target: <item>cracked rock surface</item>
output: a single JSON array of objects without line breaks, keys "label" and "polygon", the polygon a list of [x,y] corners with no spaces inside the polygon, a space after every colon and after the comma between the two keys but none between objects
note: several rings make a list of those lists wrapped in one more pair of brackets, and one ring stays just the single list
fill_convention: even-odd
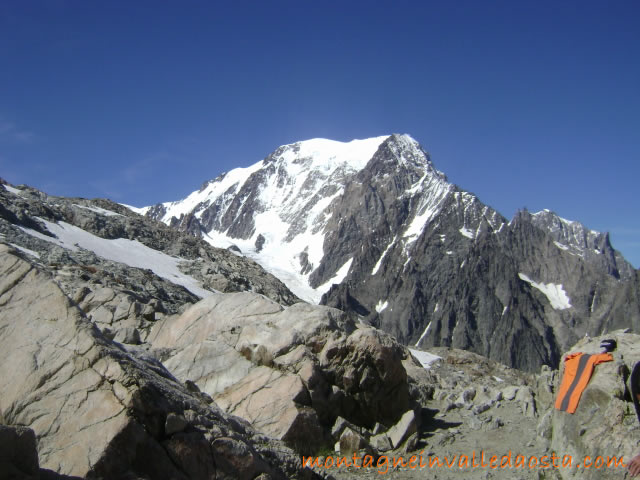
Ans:
[{"label": "cracked rock surface", "polygon": [[353,323],[343,312],[331,308],[300,303],[284,307],[261,295],[243,292],[231,294],[215,294],[197,303],[179,316],[169,316],[155,324],[147,340],[156,349],[162,351],[164,364],[179,380],[195,382],[202,391],[212,396],[221,408],[245,419],[265,433],[285,441],[300,451],[310,452],[331,444],[330,429],[337,417],[341,416],[359,425],[373,427],[376,422],[392,426],[410,407],[409,383],[403,363],[408,351],[388,335],[371,327]]},{"label": "cracked rock surface", "polygon": [[58,475],[87,478],[140,478],[169,479],[252,478],[264,473],[273,478],[313,478],[311,472],[301,469],[299,459],[282,444],[257,434],[249,425],[225,414],[202,395],[191,392],[158,363],[110,341],[92,324],[51,279],[11,247],[0,243],[0,408],[3,424],[29,426],[37,436],[40,468]]}]

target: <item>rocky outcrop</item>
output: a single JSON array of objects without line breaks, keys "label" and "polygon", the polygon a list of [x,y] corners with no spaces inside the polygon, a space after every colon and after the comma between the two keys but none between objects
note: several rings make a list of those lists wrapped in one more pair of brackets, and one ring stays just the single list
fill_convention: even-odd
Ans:
[{"label": "rocky outcrop", "polygon": [[[414,381],[434,386],[430,398],[424,402],[423,418],[418,430],[419,443],[414,451],[424,449],[424,456],[443,458],[483,452],[488,456],[512,454],[511,468],[492,469],[488,467],[439,469],[431,472],[443,479],[463,477],[473,479],[550,478],[558,480],[623,478],[626,470],[621,464],[628,464],[631,458],[640,452],[640,428],[635,410],[629,394],[628,378],[630,370],[640,358],[640,336],[617,331],[605,336],[582,339],[562,357],[574,352],[601,353],[600,343],[603,338],[615,338],[619,347],[612,353],[614,361],[597,365],[574,414],[558,411],[554,405],[563,372],[544,367],[536,374],[517,371],[473,353],[447,348],[433,348],[430,352],[442,358],[424,370],[407,369]],[[549,460],[556,455],[555,468],[530,468],[526,464],[533,456],[538,462],[545,454]],[[516,455],[522,455],[525,467],[514,467]],[[396,449],[386,454],[403,454],[402,450]]]},{"label": "rocky outcrop", "polygon": [[[178,479],[253,478],[262,473],[275,478],[288,478],[306,475],[296,457],[282,445],[256,433],[249,425],[225,414],[204,395],[191,391],[179,382],[158,362],[134,347],[127,349],[111,342],[86,318],[50,277],[5,244],[0,244],[0,414],[6,424],[30,427],[37,437],[40,469],[62,475],[92,478],[130,478]],[[17,452],[28,451],[33,442],[28,430],[14,429],[7,434],[19,438],[14,444],[16,450],[2,450],[11,465],[29,476],[34,468],[35,456],[19,453],[21,461],[16,463]],[[7,431],[4,427],[0,432],[4,442]]]},{"label": "rocky outcrop", "polygon": [[[608,338],[617,339],[617,350],[611,352],[615,361],[598,364],[580,399],[577,410],[573,415],[553,409],[547,433],[553,450],[565,452],[575,458],[581,459],[588,455],[597,466],[596,459],[601,456],[605,465],[611,456],[624,457],[628,464],[632,457],[640,453],[640,427],[630,396],[629,375],[636,362],[640,361],[640,336],[621,332],[615,332],[605,336],[593,338],[586,338],[577,343],[566,355],[576,352],[598,353],[602,351],[599,347],[601,340]],[[588,480],[621,478],[620,469],[599,468],[595,468],[581,470],[567,469],[562,478],[566,479],[583,479]]]},{"label": "rocky outcrop", "polygon": [[342,312],[330,308],[299,303],[286,308],[262,296],[248,293],[215,294],[191,307],[180,316],[168,317],[155,324],[147,341],[162,353],[164,365],[180,380],[194,382],[226,411],[244,418],[261,431],[281,439],[300,450],[311,452],[333,443],[328,433],[337,417],[341,416],[357,425],[372,427],[378,422],[391,426],[408,409],[410,400],[407,376],[402,362],[406,357],[406,350],[387,335],[370,327],[354,324]]}]

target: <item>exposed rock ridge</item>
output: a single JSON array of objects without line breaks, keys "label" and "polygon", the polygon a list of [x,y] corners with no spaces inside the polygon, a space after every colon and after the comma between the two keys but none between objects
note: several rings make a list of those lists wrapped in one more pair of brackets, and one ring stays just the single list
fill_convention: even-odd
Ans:
[{"label": "exposed rock ridge", "polygon": [[[123,206],[107,200],[70,199],[50,196],[25,186],[10,191],[0,186],[0,233],[5,240],[31,252],[44,264],[72,268],[85,267],[84,275],[91,275],[94,268],[111,275],[117,274],[128,290],[139,291],[150,281],[156,285],[145,293],[165,302],[168,310],[197,298],[193,293],[155,274],[150,269],[154,268],[153,261],[141,269],[121,262],[117,265],[100,254],[107,243],[98,240],[130,240],[172,257],[180,257],[177,274],[188,275],[201,284],[204,290],[225,292],[250,290],[262,293],[284,304],[291,304],[298,300],[280,281],[266,272],[252,260],[240,257],[232,252],[212,247],[205,242],[134,213]],[[87,248],[76,248],[74,239],[62,248],[56,236],[48,230],[46,221],[74,235],[87,233]],[[135,278],[147,276],[147,282],[131,281]],[[82,231],[72,231],[75,226]]]}]

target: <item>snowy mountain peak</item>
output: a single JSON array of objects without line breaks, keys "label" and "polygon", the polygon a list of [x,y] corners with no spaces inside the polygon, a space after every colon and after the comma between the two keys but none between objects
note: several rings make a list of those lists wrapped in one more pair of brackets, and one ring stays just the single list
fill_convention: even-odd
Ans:
[{"label": "snowy mountain peak", "polygon": [[[236,246],[284,281],[297,296],[316,302],[335,283],[340,283],[349,272],[354,255],[337,242],[334,231],[348,232],[355,237],[369,236],[374,227],[397,201],[409,201],[408,209],[403,209],[394,221],[404,218],[406,224],[400,233],[407,254],[445,204],[450,195],[456,189],[433,166],[428,154],[411,135],[394,134],[367,139],[342,142],[318,138],[281,146],[263,160],[249,167],[234,169],[207,183],[182,201],[159,204],[149,209],[149,216],[203,237],[215,246]],[[349,225],[342,223],[346,216],[352,218]]]},{"label": "snowy mountain peak", "polygon": [[312,139],[298,142],[281,147],[267,158],[266,162],[278,162],[288,164],[309,164],[318,169],[331,170],[340,165],[346,165],[353,170],[359,170],[363,168],[379,147],[390,136],[382,136],[361,140],[357,139],[349,142],[343,142],[320,138]]},{"label": "snowy mountain peak", "polygon": [[[300,297],[317,302],[322,292],[309,286],[308,275],[319,266],[324,256],[323,245],[326,225],[333,215],[332,203],[344,193],[345,186],[372,161],[383,144],[392,143],[399,155],[405,158],[424,155],[416,142],[408,136],[381,136],[368,139],[342,142],[318,138],[281,146],[263,160],[249,167],[232,170],[207,183],[183,200],[159,204],[150,208],[149,215],[166,223],[202,236],[216,246],[236,246],[285,280]],[[342,278],[333,278],[338,284]]]},{"label": "snowy mountain peak", "polygon": [[410,167],[423,169],[427,167],[431,166],[431,161],[427,152],[423,150],[419,143],[410,136],[405,134],[401,135],[397,134],[393,134],[386,139],[383,146],[390,155],[383,155],[388,162],[393,162],[404,167]]}]

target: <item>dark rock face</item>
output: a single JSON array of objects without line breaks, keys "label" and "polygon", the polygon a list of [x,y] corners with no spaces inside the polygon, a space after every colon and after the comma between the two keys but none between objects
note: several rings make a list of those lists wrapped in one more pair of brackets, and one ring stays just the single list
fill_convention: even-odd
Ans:
[{"label": "dark rock face", "polygon": [[608,233],[602,233],[589,230],[578,222],[573,222],[562,219],[547,209],[531,216],[532,223],[549,233],[558,247],[570,251],[576,255],[581,256],[601,270],[616,278],[629,279],[635,275],[633,267],[623,258],[621,254],[613,249]]},{"label": "dark rock face", "polygon": [[38,455],[36,447],[36,439],[34,431],[28,428],[19,426],[15,427],[7,426],[0,424],[0,479],[10,479],[35,480],[39,478],[39,470]]},{"label": "dark rock face", "polygon": [[[611,245],[608,234],[591,231],[577,222],[566,221],[548,210],[533,214],[522,210],[511,221],[452,183],[434,167],[427,152],[407,135],[392,135],[382,141],[369,159],[356,166],[347,163],[327,173],[324,162],[316,161],[304,142],[279,148],[221,195],[209,198],[193,211],[207,232],[225,233],[229,238],[254,240],[256,215],[269,212],[289,229],[280,242],[292,245],[289,272],[323,294],[321,303],[355,313],[398,338],[402,343],[422,346],[450,346],[470,350],[518,368],[535,371],[542,363],[557,367],[561,354],[580,337],[622,327],[640,328],[639,274]],[[243,252],[268,265],[270,232],[262,230],[254,252]],[[169,212],[158,207],[150,215],[170,224]],[[286,209],[263,202],[265,195],[280,199]],[[321,255],[309,239],[311,234],[318,234],[322,245]],[[302,182],[296,193],[299,202],[291,202],[289,186]],[[313,216],[308,212],[326,203],[326,207]],[[302,172],[305,178],[296,180],[295,172]],[[282,271],[284,260],[276,266]]]},{"label": "dark rock face", "polygon": [[255,242],[255,247],[257,252],[259,252],[261,251],[265,241],[265,237],[260,234],[259,234]]},{"label": "dark rock face", "polygon": [[[323,303],[339,308],[352,309],[354,304],[365,306],[369,311],[368,320],[409,344],[418,344],[422,347],[447,346],[471,350],[519,369],[536,370],[542,363],[557,367],[561,352],[584,335],[625,327],[640,328],[637,275],[633,274],[622,280],[609,272],[612,263],[603,264],[598,256],[593,263],[558,247],[547,232],[534,223],[535,217],[523,211],[509,224],[504,223],[496,229],[481,213],[479,202],[473,201],[467,210],[476,209],[478,221],[465,224],[440,222],[428,226],[417,241],[410,256],[404,254],[402,244],[392,247],[386,254],[376,275],[370,275],[376,258],[365,251],[354,259],[351,271],[343,283],[323,297]],[[557,290],[563,291],[569,301],[564,305],[553,305],[549,297],[556,299]],[[473,239],[459,238],[463,228],[476,232]],[[443,208],[452,208],[450,219],[455,218],[456,202],[451,202]],[[536,280],[537,288],[522,278]],[[541,284],[550,294],[542,293]]]}]

